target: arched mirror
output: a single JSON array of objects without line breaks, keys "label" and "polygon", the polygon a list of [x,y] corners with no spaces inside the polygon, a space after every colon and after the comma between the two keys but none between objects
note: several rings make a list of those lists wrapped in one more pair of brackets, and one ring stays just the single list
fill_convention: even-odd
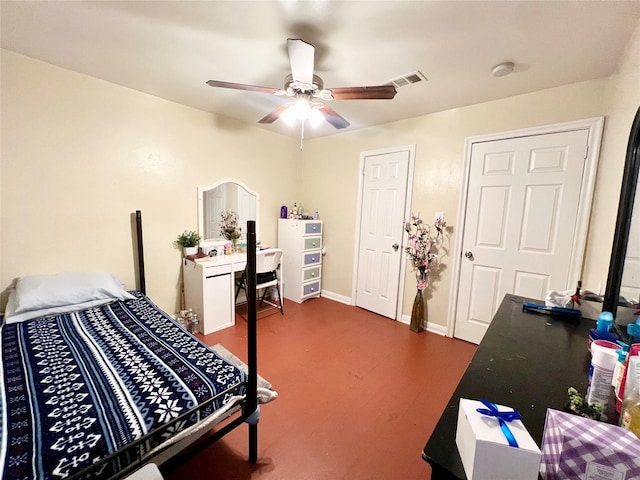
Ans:
[{"label": "arched mirror", "polygon": [[[615,230],[603,307],[603,311],[611,311],[615,316],[622,296],[629,301],[633,298],[638,299],[640,292],[640,207],[636,201],[636,194],[638,190],[640,163],[640,109],[639,107],[632,125],[627,150]],[[636,212],[634,216],[634,202]]]},{"label": "arched mirror", "polygon": [[221,217],[221,213],[227,210],[232,210],[238,214],[242,235],[240,240],[246,239],[246,224],[248,220],[256,220],[256,233],[258,230],[259,195],[240,181],[233,179],[224,179],[208,186],[198,187],[198,199],[199,231],[204,241],[217,241],[223,239],[220,231],[219,224]]}]

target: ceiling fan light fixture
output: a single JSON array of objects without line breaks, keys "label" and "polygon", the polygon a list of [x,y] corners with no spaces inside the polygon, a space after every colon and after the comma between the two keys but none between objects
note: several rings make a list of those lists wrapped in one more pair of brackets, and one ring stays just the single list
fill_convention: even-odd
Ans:
[{"label": "ceiling fan light fixture", "polygon": [[[301,39],[288,38],[287,47],[291,72],[285,78],[284,89],[214,80],[210,80],[206,82],[209,86],[291,97],[292,103],[282,104],[259,120],[260,124],[271,124],[280,118],[288,125],[292,126],[299,120],[301,124],[301,141],[304,137],[305,120],[309,120],[309,124],[313,127],[319,125],[325,121],[336,129],[342,129],[348,127],[350,123],[326,104],[314,101],[318,99],[323,101],[340,100],[393,99],[397,92],[396,88],[393,84],[324,89],[323,79],[314,73],[315,46]],[[406,77],[406,83],[413,83],[427,79],[418,71]]]},{"label": "ceiling fan light fixture", "polygon": [[323,123],[325,119],[319,108],[317,106],[313,106],[310,112],[309,117],[309,121],[310,125],[314,128],[317,127]]},{"label": "ceiling fan light fixture", "polygon": [[284,123],[291,127],[295,124],[296,120],[296,113],[294,109],[294,104],[290,104],[283,112],[280,116],[280,119],[282,119]]},{"label": "ceiling fan light fixture", "polygon": [[297,119],[303,121],[307,119],[310,114],[312,109],[308,98],[300,96],[296,101],[293,106],[294,113]]}]

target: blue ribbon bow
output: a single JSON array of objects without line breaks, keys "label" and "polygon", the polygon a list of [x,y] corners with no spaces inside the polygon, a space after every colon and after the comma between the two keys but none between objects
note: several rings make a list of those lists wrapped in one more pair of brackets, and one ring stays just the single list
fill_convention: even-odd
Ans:
[{"label": "blue ribbon bow", "polygon": [[482,408],[477,408],[476,411],[484,415],[491,416],[497,418],[499,422],[502,431],[507,440],[509,445],[518,449],[518,444],[513,434],[506,423],[515,420],[520,420],[521,416],[519,412],[515,411],[503,412],[499,411],[496,405],[484,399],[479,399],[479,401],[487,407],[486,409]]}]

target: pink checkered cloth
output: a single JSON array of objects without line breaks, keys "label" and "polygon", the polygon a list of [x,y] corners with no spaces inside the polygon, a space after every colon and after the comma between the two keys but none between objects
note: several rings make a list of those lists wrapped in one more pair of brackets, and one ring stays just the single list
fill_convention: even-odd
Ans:
[{"label": "pink checkered cloth", "polygon": [[640,478],[640,439],[630,432],[620,427],[548,408],[542,444],[542,458],[539,471],[545,480],[604,478],[615,480]]}]

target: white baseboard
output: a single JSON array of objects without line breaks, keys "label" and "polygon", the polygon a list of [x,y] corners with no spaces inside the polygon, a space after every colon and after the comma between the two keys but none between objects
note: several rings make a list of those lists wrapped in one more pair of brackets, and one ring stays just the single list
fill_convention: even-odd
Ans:
[{"label": "white baseboard", "polygon": [[341,303],[349,305],[353,305],[351,297],[349,297],[325,290],[321,290],[321,296]]},{"label": "white baseboard", "polygon": [[[345,304],[349,305],[353,305],[351,296],[349,297],[325,290],[321,290],[321,296],[326,298],[332,300]],[[427,322],[426,329],[428,331],[442,336],[446,336],[447,332],[447,327],[445,326],[433,323]],[[410,316],[403,315],[400,322],[409,325],[410,323]]]},{"label": "white baseboard", "polygon": [[[446,326],[441,325],[433,323],[427,322],[426,325],[426,331],[443,336],[447,336],[447,330]],[[401,322],[409,326],[410,322],[410,316],[406,315],[403,315],[401,321]]]}]

